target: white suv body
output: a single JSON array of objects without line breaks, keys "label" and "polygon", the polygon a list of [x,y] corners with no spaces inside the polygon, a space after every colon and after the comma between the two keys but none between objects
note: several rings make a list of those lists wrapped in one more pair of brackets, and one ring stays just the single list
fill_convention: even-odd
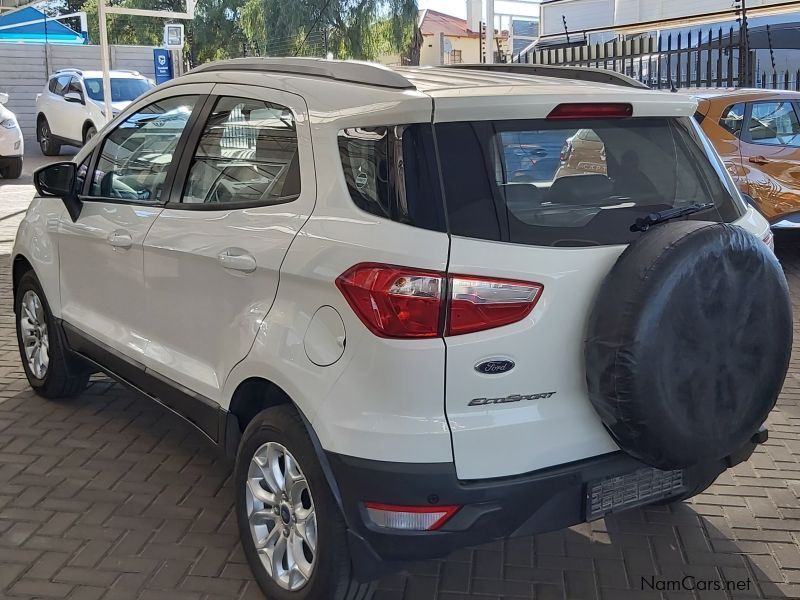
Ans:
[{"label": "white suv body", "polygon": [[[102,72],[70,68],[57,71],[50,77],[44,91],[36,97],[37,119],[37,139],[45,156],[57,155],[61,145],[82,146],[110,120],[105,115],[103,96]],[[117,115],[134,100],[154,86],[153,82],[136,71],[124,70],[112,70],[110,74],[112,94],[112,117]]]},{"label": "white suv body", "polygon": [[[62,202],[36,197],[20,227],[13,252],[23,357],[32,385],[47,396],[60,347],[69,358],[62,393],[81,389],[83,373],[100,368],[188,418],[212,440],[238,456],[237,477],[241,476],[240,526],[250,562],[265,592],[288,591],[300,598],[361,597],[360,583],[327,595],[344,575],[328,564],[318,541],[346,552],[329,529],[326,498],[343,514],[353,572],[360,581],[405,560],[442,555],[464,544],[568,525],[590,517],[581,504],[586,481],[643,468],[621,449],[588,400],[583,351],[587,320],[602,282],[635,234],[624,233],[625,242],[591,241],[550,239],[532,244],[487,234],[472,204],[440,210],[440,176],[451,198],[468,196],[487,158],[467,148],[484,126],[504,133],[504,164],[521,161],[501,186],[545,194],[558,164],[545,175],[530,175],[531,147],[557,152],[580,125],[547,118],[565,106],[625,108],[636,117],[619,122],[652,124],[666,118],[681,123],[678,136],[690,136],[724,200],[729,220],[761,239],[770,240],[768,223],[742,200],[717,156],[691,119],[696,103],[685,97],[575,80],[443,69],[387,69],[354,63],[261,60],[213,64],[156,89],[127,108],[76,156],[78,191]],[[309,533],[307,500],[283,504],[262,499],[270,466],[314,495],[315,533]],[[49,318],[49,356],[41,352],[25,309],[29,290],[41,290]],[[282,436],[294,427],[280,410],[293,410],[313,452]],[[272,528],[253,523],[260,506],[279,516]],[[285,527],[292,552],[270,543],[278,527]],[[363,292],[385,279],[393,292]],[[447,295],[448,322],[443,333],[439,315]],[[725,467],[714,464],[702,472],[713,477]],[[608,212],[635,204],[618,200]],[[32,272],[41,288],[24,282]],[[53,193],[42,177],[39,190]]]},{"label": "white suv body", "polygon": [[19,178],[22,172],[24,149],[24,141],[19,124],[14,113],[4,106],[8,101],[8,94],[0,92],[0,178],[13,179]]}]

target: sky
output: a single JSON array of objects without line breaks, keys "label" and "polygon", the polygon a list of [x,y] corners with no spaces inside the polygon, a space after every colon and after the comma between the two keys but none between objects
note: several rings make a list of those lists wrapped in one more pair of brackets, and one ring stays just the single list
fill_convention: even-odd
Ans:
[{"label": "sky", "polygon": [[[419,9],[431,9],[463,18],[466,18],[466,4],[465,0],[418,0]],[[513,1],[495,0],[495,11],[499,13],[511,13],[523,15],[538,15],[538,3],[531,0],[526,0],[515,2]]]}]

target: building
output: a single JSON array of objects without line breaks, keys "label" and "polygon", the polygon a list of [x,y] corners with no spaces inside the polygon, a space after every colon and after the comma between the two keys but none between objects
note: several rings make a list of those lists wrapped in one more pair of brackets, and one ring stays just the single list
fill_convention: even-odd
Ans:
[{"label": "building", "polygon": [[420,65],[432,65],[458,63],[481,63],[481,50],[482,46],[480,26],[477,31],[469,28],[467,20],[433,10],[428,9],[420,11],[419,26],[423,39],[420,55]]},{"label": "building", "polygon": [[[85,44],[87,40],[84,26],[83,33],[76,32],[52,18],[48,18],[44,13],[34,7],[26,7],[12,12],[0,13],[0,43],[67,44]],[[85,25],[85,13],[80,24]]]}]

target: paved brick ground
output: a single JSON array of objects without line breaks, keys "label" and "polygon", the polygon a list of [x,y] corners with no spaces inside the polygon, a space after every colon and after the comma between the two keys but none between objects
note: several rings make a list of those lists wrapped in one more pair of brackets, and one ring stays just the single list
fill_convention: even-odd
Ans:
[{"label": "paved brick ground", "polygon": [[[36,598],[178,600],[238,598],[260,598],[236,540],[229,467],[191,428],[167,412],[100,378],[80,398],[67,402],[44,402],[29,391],[18,360],[10,302],[9,242],[32,189],[25,185],[0,186],[0,598]],[[770,419],[771,439],[749,462],[722,476],[710,490],[690,503],[635,511],[568,530],[463,550],[447,559],[415,565],[411,573],[382,580],[377,596],[380,600],[598,599],[800,597],[800,362],[796,356],[779,405]],[[701,580],[751,580],[749,591],[660,592],[642,588],[642,578],[677,579],[689,575]],[[780,252],[796,298],[800,298],[800,249],[787,248]]]}]

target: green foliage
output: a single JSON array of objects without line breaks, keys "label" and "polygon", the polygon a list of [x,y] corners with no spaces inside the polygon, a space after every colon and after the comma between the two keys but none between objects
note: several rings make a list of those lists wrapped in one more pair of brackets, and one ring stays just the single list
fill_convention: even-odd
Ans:
[{"label": "green foliage", "polygon": [[[398,53],[407,50],[411,43],[417,16],[417,0],[198,0],[194,21],[186,21],[188,59],[193,64],[245,55],[306,55],[323,56],[327,49],[339,58],[373,59],[383,54]],[[122,15],[108,15],[109,42],[115,44],[161,45],[164,23],[163,19]],[[81,9],[87,12],[90,41],[97,43],[99,36],[97,13],[97,0],[59,0],[62,11]],[[160,10],[185,11],[185,0],[123,0],[114,4]]]}]

